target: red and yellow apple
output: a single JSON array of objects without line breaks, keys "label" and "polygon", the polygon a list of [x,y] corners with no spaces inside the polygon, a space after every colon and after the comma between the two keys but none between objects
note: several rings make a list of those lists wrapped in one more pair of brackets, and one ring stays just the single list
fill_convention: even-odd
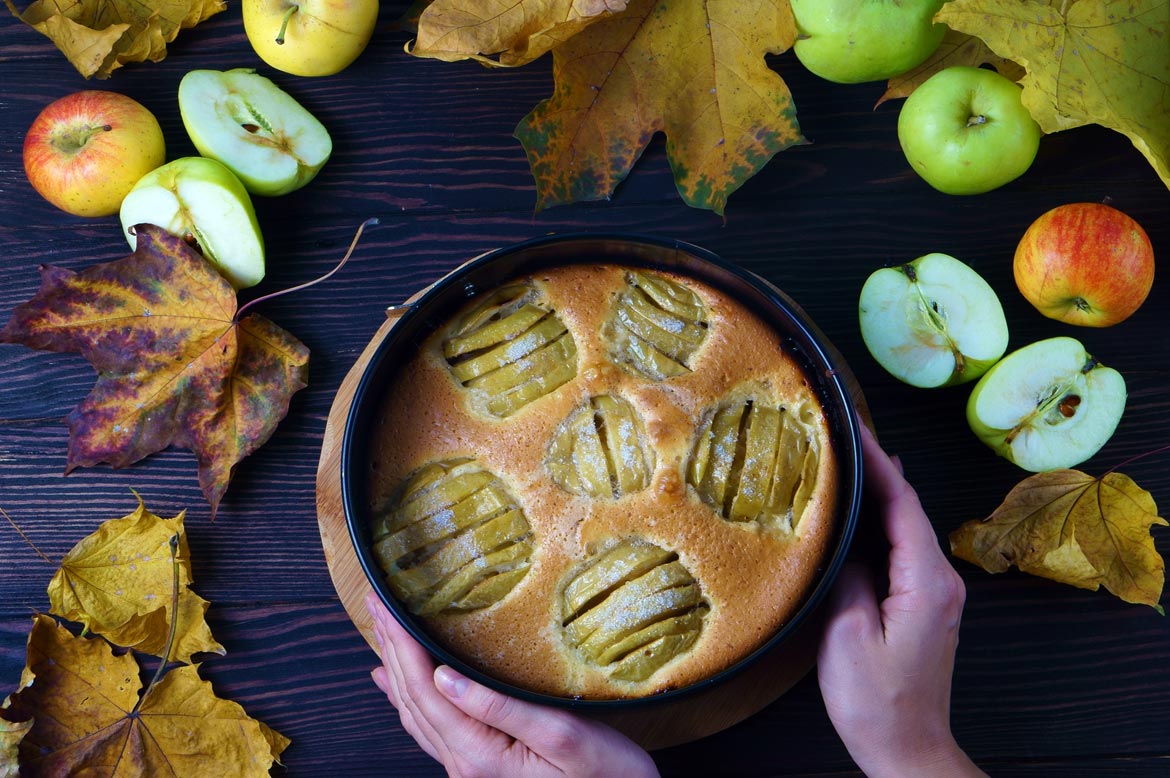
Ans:
[{"label": "red and yellow apple", "polygon": [[101,90],[87,90],[70,94],[51,103],[42,110],[28,130],[23,144],[23,161],[26,174],[34,189],[52,204],[71,214],[87,217],[101,217],[117,213],[123,198],[142,176],[165,162],[165,142],[159,123],[153,114],[138,102],[123,94]]},{"label": "red and yellow apple", "polygon": [[1151,242],[1142,227],[1132,218],[1116,208],[1100,203],[1073,203],[1056,207],[1037,218],[1027,230],[1017,246],[1013,265],[1016,284],[1025,298],[1045,316],[1074,325],[1101,327],[1117,324],[1132,315],[1144,302],[1152,286],[1154,275],[1154,257]]}]

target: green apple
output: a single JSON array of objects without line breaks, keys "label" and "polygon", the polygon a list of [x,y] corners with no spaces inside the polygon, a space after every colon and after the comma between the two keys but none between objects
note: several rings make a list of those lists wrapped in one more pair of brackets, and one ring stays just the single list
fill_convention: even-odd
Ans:
[{"label": "green apple", "polygon": [[975,434],[996,452],[1024,469],[1036,472],[1072,467],[1092,457],[1112,436],[1124,412],[1127,395],[1124,379],[1118,371],[1102,365],[1089,355],[1080,341],[1067,337],[1056,337],[1033,343],[1009,354],[992,367],[974,387],[967,405],[968,422]]},{"label": "green apple", "polygon": [[913,386],[927,388],[963,383],[982,376],[1005,352],[1008,342],[1008,328],[1001,304],[995,292],[980,275],[966,264],[946,254],[931,253],[902,266],[879,269],[870,275],[862,289],[859,302],[860,329],[865,344],[879,364],[897,378]]},{"label": "green apple", "polygon": [[132,249],[137,246],[133,226],[142,223],[154,224],[192,243],[223,275],[237,289],[253,286],[265,276],[265,257],[262,236],[248,192],[236,176],[219,162],[205,157],[184,157],[170,162],[143,176],[122,201],[120,219],[124,233]]},{"label": "green apple", "polygon": [[827,80],[839,83],[858,83],[888,79],[901,74],[920,64],[936,50],[946,30],[946,26],[932,21],[945,0],[789,0],[799,34],[792,49],[800,62],[813,73]]},{"label": "green apple", "polygon": [[897,132],[902,149],[912,168],[932,187],[947,194],[964,195],[984,193],[1016,179],[1029,169],[1037,153],[1042,132],[1021,101],[1021,87],[993,70],[964,66],[953,66],[936,73],[915,89],[906,100],[899,114]]},{"label": "green apple", "polygon": [[313,179],[332,154],[332,143],[328,131],[311,113],[269,79],[247,67],[227,71],[195,70],[186,74],[179,84],[178,99],[182,120],[191,139],[201,155],[217,160],[230,169],[253,195],[278,196],[298,189]]}]

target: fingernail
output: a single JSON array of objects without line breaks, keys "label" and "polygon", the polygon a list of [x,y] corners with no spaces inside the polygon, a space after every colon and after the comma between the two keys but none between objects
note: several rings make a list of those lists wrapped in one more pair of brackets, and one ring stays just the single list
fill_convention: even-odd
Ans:
[{"label": "fingernail", "polygon": [[365,596],[365,602],[367,610],[372,620],[372,631],[379,647],[384,645],[380,615],[378,611],[376,596],[372,591]]},{"label": "fingernail", "polygon": [[454,699],[461,698],[465,693],[469,684],[469,680],[446,665],[437,667],[434,676],[436,685],[443,694],[449,698]]}]

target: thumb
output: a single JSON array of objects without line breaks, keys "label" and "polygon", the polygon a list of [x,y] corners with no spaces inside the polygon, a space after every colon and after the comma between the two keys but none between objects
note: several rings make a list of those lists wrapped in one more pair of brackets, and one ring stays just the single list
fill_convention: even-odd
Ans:
[{"label": "thumb", "polygon": [[502,694],[470,679],[445,665],[436,668],[434,678],[436,686],[443,695],[467,715],[532,747],[541,739],[542,731],[548,728],[549,718],[558,712]]},{"label": "thumb", "polygon": [[819,661],[824,662],[831,652],[840,650],[844,647],[852,648],[866,645],[883,633],[877,595],[869,569],[861,563],[851,560],[842,568],[826,603],[826,619],[819,651]]},{"label": "thumb", "polygon": [[[629,738],[604,724],[577,716],[569,712],[519,700],[492,690],[461,675],[449,667],[441,666],[435,670],[434,681],[440,692],[466,715],[512,738],[531,754],[543,760],[549,775],[587,775],[659,776],[651,756]],[[517,758],[516,749],[509,749],[509,756]],[[519,774],[514,770],[501,773],[505,775]],[[525,775],[546,774],[532,771]]]}]

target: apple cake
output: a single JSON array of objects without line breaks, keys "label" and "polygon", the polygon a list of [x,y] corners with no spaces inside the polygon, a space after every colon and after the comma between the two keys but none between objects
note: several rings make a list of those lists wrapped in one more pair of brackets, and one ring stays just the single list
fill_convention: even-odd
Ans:
[{"label": "apple cake", "polygon": [[686,686],[716,674],[755,650],[792,617],[818,578],[835,531],[837,466],[821,401],[785,339],[734,299],[705,283],[667,272],[603,264],[581,264],[548,269],[471,298],[466,308],[432,333],[397,373],[383,399],[373,436],[370,492],[375,552],[392,593],[446,649],[489,676],[528,690],[562,697],[596,699],[641,697]]}]

